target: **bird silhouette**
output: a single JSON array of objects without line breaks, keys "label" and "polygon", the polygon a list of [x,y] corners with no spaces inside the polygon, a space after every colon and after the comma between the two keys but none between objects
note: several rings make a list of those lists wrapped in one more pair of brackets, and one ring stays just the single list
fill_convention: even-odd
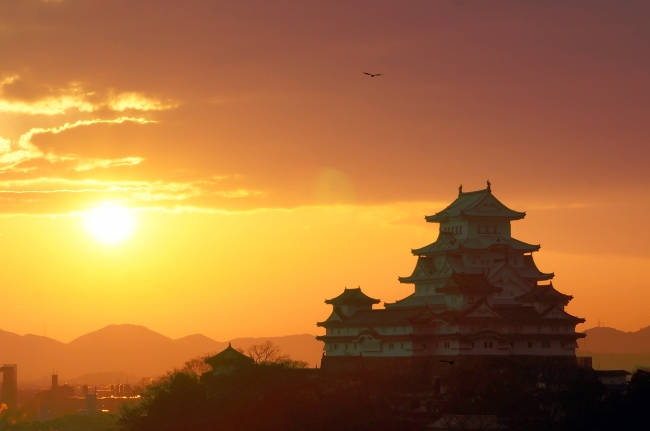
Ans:
[{"label": "bird silhouette", "polygon": [[442,362],[447,363],[451,365],[452,365],[456,362],[453,360],[443,360],[441,359],[438,361]]},{"label": "bird silhouette", "polygon": [[377,76],[381,76],[383,74],[381,73],[374,74],[366,72],[361,72],[363,73],[367,75],[368,75],[373,78]]}]

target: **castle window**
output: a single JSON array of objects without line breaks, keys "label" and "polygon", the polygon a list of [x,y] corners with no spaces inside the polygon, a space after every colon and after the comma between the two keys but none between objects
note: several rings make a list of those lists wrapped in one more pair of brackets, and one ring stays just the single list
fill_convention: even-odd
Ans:
[{"label": "castle window", "polygon": [[394,349],[394,343],[389,343],[388,347],[390,350]]},{"label": "castle window", "polygon": [[475,347],[475,343],[473,341],[471,344],[472,349],[473,348]]},{"label": "castle window", "polygon": [[450,343],[448,342],[444,342],[444,348],[449,349],[450,347]]},{"label": "castle window", "polygon": [[401,349],[404,349],[404,343],[401,343]]},{"label": "castle window", "polygon": [[354,343],[354,350],[357,350],[357,343]]},{"label": "castle window", "polygon": [[333,350],[338,350],[338,344],[334,344],[333,348],[335,349]]},{"label": "castle window", "polygon": [[528,344],[528,348],[532,348],[533,347],[533,343],[529,341]]}]

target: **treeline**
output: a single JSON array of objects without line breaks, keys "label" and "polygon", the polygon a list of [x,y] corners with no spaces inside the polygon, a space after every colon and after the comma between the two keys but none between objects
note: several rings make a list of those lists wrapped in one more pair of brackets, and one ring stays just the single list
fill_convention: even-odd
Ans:
[{"label": "treeline", "polygon": [[406,367],[392,365],[381,369],[345,374],[305,368],[303,364],[293,362],[270,345],[253,353],[257,364],[215,376],[201,358],[190,361],[144,388],[140,405],[125,406],[117,420],[67,417],[44,423],[23,421],[15,413],[3,412],[0,422],[0,430],[85,430],[118,429],[122,431],[230,430],[249,431],[337,430],[410,431],[423,430],[443,415],[484,416],[495,417],[500,429],[535,431],[571,431],[650,430],[650,371],[636,370],[624,391],[609,390],[600,383],[594,370],[576,367],[572,364],[502,358],[483,358],[480,362],[435,360]]},{"label": "treeline", "polygon": [[447,389],[440,404],[441,411],[445,413],[468,415],[496,415],[500,426],[509,430],[544,431],[548,430],[569,431],[601,431],[628,430],[633,431],[650,430],[650,372],[640,369],[634,373],[625,388],[608,389],[599,380],[594,370],[573,365],[545,363],[527,364],[523,361],[487,360],[480,368],[471,364],[460,364],[449,367],[449,372],[445,377]]},{"label": "treeline", "polygon": [[[529,364],[497,360],[480,365],[465,363],[448,364],[445,370],[388,370],[382,373],[330,374],[316,370],[289,369],[281,365],[261,365],[224,375],[199,377],[193,373],[178,372],[148,388],[140,406],[126,409],[118,423],[123,431],[198,430],[262,430],[269,431],[314,430],[424,430],[442,415],[495,415],[501,429],[535,431],[549,430],[568,431],[650,430],[650,373],[640,369],[633,375],[626,391],[608,391],[599,381],[594,371],[564,364]],[[441,381],[442,393],[436,394],[436,380]]]}]

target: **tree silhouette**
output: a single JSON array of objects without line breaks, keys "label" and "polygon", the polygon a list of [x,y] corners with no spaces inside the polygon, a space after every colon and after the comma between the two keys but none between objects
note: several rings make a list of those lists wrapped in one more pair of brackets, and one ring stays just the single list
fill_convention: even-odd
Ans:
[{"label": "tree silhouette", "polygon": [[281,352],[281,347],[270,341],[263,342],[265,343],[251,345],[246,350],[242,349],[237,349],[241,352],[245,354],[254,360],[255,364],[262,365],[279,365],[288,368],[307,368],[309,365],[306,361],[294,360],[288,355]]}]

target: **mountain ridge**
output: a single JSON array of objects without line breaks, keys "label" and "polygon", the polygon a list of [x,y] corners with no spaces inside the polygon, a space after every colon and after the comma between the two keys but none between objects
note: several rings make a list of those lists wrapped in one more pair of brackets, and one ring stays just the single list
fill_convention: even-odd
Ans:
[{"label": "mountain ridge", "polygon": [[22,335],[0,330],[0,363],[18,364],[19,385],[37,384],[41,386],[49,381],[49,375],[53,369],[58,371],[60,383],[64,383],[77,376],[90,375],[97,376],[120,373],[141,377],[153,377],[164,373],[195,357],[206,354],[213,354],[224,349],[230,341],[235,348],[244,348],[270,340],[281,347],[283,352],[294,359],[307,361],[312,367],[319,363],[323,343],[318,342],[313,335],[306,334],[274,337],[243,338],[220,342],[201,334],[195,334],[173,339],[140,325],[123,324],[107,326],[80,336],[66,344],[48,337],[29,334]]},{"label": "mountain ridge", "polygon": [[[300,334],[275,337],[245,337],[232,339],[228,341],[216,341],[202,334],[192,334],[174,339],[140,325],[126,324],[112,324],[80,336],[67,343],[43,336],[31,334],[20,335],[0,329],[0,363],[18,363],[19,385],[32,383],[42,385],[47,383],[52,369],[57,369],[62,383],[83,376],[93,376],[94,381],[110,375],[153,377],[164,373],[195,357],[206,354],[213,354],[224,349],[230,342],[234,347],[245,349],[254,344],[271,341],[281,347],[283,353],[290,355],[293,359],[306,361],[312,366],[319,365],[323,346],[312,334]],[[628,332],[606,327],[596,327],[585,330],[588,338],[579,340],[579,347],[576,351],[577,356],[593,356],[595,365],[600,364],[605,368],[619,368],[631,370],[637,367],[650,365],[650,327]]]}]

